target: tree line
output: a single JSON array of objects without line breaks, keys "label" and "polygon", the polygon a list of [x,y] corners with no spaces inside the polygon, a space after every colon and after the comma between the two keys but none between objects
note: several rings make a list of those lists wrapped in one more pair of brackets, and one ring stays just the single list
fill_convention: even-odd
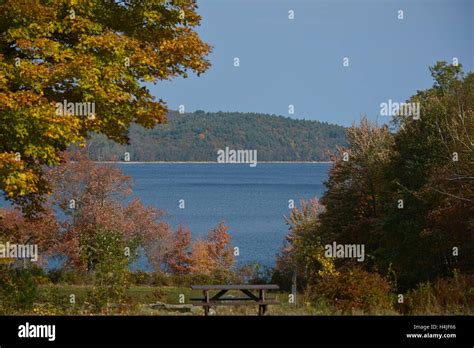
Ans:
[{"label": "tree line", "polygon": [[[392,302],[386,300],[389,292],[415,291],[428,302],[435,301],[434,293],[442,291],[438,301],[460,307],[464,305],[473,310],[474,302],[474,196],[474,73],[463,74],[462,67],[439,62],[430,69],[434,80],[433,87],[418,92],[408,100],[413,103],[419,103],[421,110],[420,119],[405,115],[395,115],[392,124],[379,126],[365,118],[347,130],[347,146],[339,147],[335,157],[336,161],[325,184],[327,190],[319,201],[302,202],[301,207],[292,211],[287,220],[290,228],[286,243],[278,257],[274,279],[290,287],[292,275],[297,274],[299,287],[314,296],[325,293],[351,306],[377,299],[386,304]],[[334,244],[365,245],[365,262],[359,262],[353,258],[329,258],[325,256],[325,245]],[[400,296],[399,306],[404,303]]]},{"label": "tree line", "polygon": [[329,154],[336,150],[336,146],[345,144],[344,127],[324,122],[293,119],[281,116],[253,113],[221,112],[213,113],[201,111],[182,114],[170,110],[166,124],[156,126],[152,129],[148,129],[135,125],[130,128],[130,145],[121,145],[109,140],[104,135],[92,134],[87,143],[87,152],[90,158],[97,161],[123,160],[125,152],[129,153],[130,161],[217,161],[217,150],[228,147],[235,150],[248,149],[258,151],[258,160],[265,161],[325,161],[330,160]]}]

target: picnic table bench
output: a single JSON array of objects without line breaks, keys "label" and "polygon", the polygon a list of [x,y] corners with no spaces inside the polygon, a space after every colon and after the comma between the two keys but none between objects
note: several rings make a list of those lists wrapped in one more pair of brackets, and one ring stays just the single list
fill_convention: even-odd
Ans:
[{"label": "picnic table bench", "polygon": [[[266,284],[264,285],[192,285],[191,290],[202,290],[204,298],[191,298],[191,301],[199,301],[201,302],[193,305],[198,306],[203,306],[205,315],[206,317],[209,313],[210,306],[246,305],[259,305],[258,315],[264,315],[268,305],[274,305],[279,304],[278,300],[266,298],[266,290],[278,290],[280,286],[273,284]],[[241,297],[223,297],[227,292],[232,290],[238,290],[247,296]],[[210,291],[219,291],[211,297]],[[259,293],[255,295],[254,291]]]}]

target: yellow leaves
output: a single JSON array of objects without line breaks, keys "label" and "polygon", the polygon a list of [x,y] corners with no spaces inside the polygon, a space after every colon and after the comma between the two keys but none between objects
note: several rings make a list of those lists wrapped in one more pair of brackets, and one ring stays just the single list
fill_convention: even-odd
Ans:
[{"label": "yellow leaves", "polygon": [[4,109],[9,109],[13,108],[14,104],[14,100],[9,97],[9,93],[0,93],[0,106]]},{"label": "yellow leaves", "polygon": [[5,75],[6,74],[3,74],[0,70],[0,91],[5,89],[7,86],[7,79]]},{"label": "yellow leaves", "polygon": [[149,75],[150,74],[146,74],[144,75],[143,76],[143,80],[148,81],[152,81],[154,80],[153,76]]},{"label": "yellow leaves", "polygon": [[67,141],[71,143],[83,140],[82,136],[79,135],[79,130],[81,126],[81,121],[77,117],[71,116],[64,116],[57,117],[51,118],[51,122],[43,135],[52,139],[58,140],[63,142]]},{"label": "yellow leaves", "polygon": [[318,261],[320,265],[320,269],[318,270],[318,274],[320,277],[324,277],[338,275],[339,273],[336,269],[333,259],[325,257],[324,256],[321,252],[314,254],[314,258]]},{"label": "yellow leaves", "polygon": [[16,153],[0,153],[0,183],[9,198],[18,197],[30,193],[37,192],[37,189],[34,184],[38,180],[37,175],[32,170],[26,169],[22,161],[16,161]]},{"label": "yellow leaves", "polygon": [[18,260],[15,258],[6,258],[2,257],[1,259],[0,257],[0,265],[4,265],[13,264]]},{"label": "yellow leaves", "polygon": [[[141,85],[141,81],[155,82],[186,74],[186,69],[191,68],[200,74],[210,66],[205,57],[211,50],[190,27],[199,20],[194,5],[186,2],[173,4],[169,3],[138,2],[132,11],[112,1],[106,9],[100,2],[72,0],[64,1],[11,1],[0,3],[0,23],[4,24],[3,39],[15,45],[18,51],[18,57],[12,57],[9,52],[6,60],[0,47],[0,121],[3,125],[0,140],[6,153],[19,151],[24,157],[24,166],[3,161],[2,177],[9,181],[0,181],[0,187],[11,197],[33,191],[32,185],[40,180],[40,170],[32,171],[25,168],[36,168],[43,164],[52,165],[58,162],[58,153],[74,142],[81,142],[88,130],[104,134],[117,141],[125,141],[129,125],[134,122],[150,128],[166,119],[166,104],[160,100],[156,102],[148,90]],[[94,102],[97,107],[96,119],[72,116],[59,116],[55,114],[54,104],[65,99],[71,102]],[[71,20],[67,10],[73,8],[75,12],[75,18]],[[21,86],[21,91],[17,88],[8,90],[9,86]],[[185,20],[177,16],[184,10]]]}]

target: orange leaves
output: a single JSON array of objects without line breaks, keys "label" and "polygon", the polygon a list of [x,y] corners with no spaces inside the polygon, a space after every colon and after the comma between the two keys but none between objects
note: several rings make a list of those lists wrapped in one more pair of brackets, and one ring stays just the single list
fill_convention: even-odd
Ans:
[{"label": "orange leaves", "polygon": [[198,274],[207,275],[209,276],[213,274],[216,267],[214,260],[211,258],[209,250],[210,246],[206,241],[199,240],[194,242],[192,248],[191,261],[191,265],[190,269],[191,273]]},{"label": "orange leaves", "polygon": [[177,275],[188,274],[190,270],[192,259],[190,254],[191,238],[191,233],[189,229],[185,229],[182,225],[179,225],[176,231],[173,236],[172,241],[172,247],[171,251],[167,254],[166,261],[168,267],[170,272]]},{"label": "orange leaves", "polygon": [[[101,1],[7,1],[0,3],[0,22],[3,26],[3,34],[0,38],[0,101],[0,139],[4,152],[19,152],[23,157],[25,175],[28,167],[34,168],[38,179],[41,175],[41,164],[54,165],[58,163],[58,154],[74,142],[82,142],[89,131],[101,133],[116,141],[126,143],[129,126],[134,122],[149,128],[166,121],[167,106],[162,100],[157,101],[143,85],[142,81],[155,82],[186,74],[188,68],[200,74],[210,66],[205,57],[211,50],[192,29],[199,21],[195,5],[188,2],[134,2],[133,6],[110,1],[105,7]],[[94,121],[75,115],[58,119],[50,106],[65,101],[76,103],[93,102],[96,108]],[[38,188],[34,190],[24,187],[9,191],[11,186],[0,186],[12,198],[19,193],[44,192]],[[18,173],[11,172],[4,175],[15,177]]]},{"label": "orange leaves", "polygon": [[191,255],[191,265],[190,269],[192,273],[217,276],[224,275],[229,272],[234,262],[234,257],[233,250],[230,245],[231,236],[227,233],[228,229],[222,221],[213,229],[209,231],[207,240],[199,240],[193,243]]},{"label": "orange leaves", "polygon": [[181,275],[191,273],[218,277],[224,276],[229,273],[234,263],[234,256],[230,241],[231,237],[228,233],[228,228],[221,222],[213,229],[209,231],[207,239],[203,240],[202,239],[191,241],[191,232],[180,225],[172,237],[172,247],[166,257],[166,263],[171,273]]}]

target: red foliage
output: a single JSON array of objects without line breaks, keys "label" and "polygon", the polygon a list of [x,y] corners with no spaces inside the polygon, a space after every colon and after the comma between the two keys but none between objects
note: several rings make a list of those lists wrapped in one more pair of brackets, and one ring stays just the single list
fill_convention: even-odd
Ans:
[{"label": "red foliage", "polygon": [[0,210],[0,241],[3,243],[9,242],[11,244],[37,244],[39,256],[38,263],[43,264],[47,261],[47,257],[56,251],[57,241],[59,234],[59,225],[52,210],[48,208],[44,210],[41,214],[31,218],[24,217],[20,209],[4,209]]},{"label": "red foliage", "polygon": [[191,237],[191,233],[189,229],[185,229],[182,225],[179,225],[177,230],[174,234],[173,239],[173,247],[172,251],[168,254],[167,259],[167,264],[171,273],[175,274],[186,274],[190,272],[190,265],[192,260],[190,255]]},{"label": "red foliage", "polygon": [[159,220],[165,213],[151,206],[145,206],[136,198],[127,203],[127,199],[131,192],[130,178],[122,174],[119,168],[108,164],[96,164],[81,155],[76,153],[61,166],[51,170],[49,177],[53,187],[52,203],[60,207],[68,218],[62,223],[63,234],[59,244],[59,250],[68,257],[67,264],[84,271],[89,267],[81,252],[81,245],[89,239],[96,232],[98,227],[113,231],[119,231],[123,236],[125,241],[139,240],[151,262],[155,267],[159,267],[164,261],[164,257],[168,251],[171,238],[171,230],[169,225]]}]

